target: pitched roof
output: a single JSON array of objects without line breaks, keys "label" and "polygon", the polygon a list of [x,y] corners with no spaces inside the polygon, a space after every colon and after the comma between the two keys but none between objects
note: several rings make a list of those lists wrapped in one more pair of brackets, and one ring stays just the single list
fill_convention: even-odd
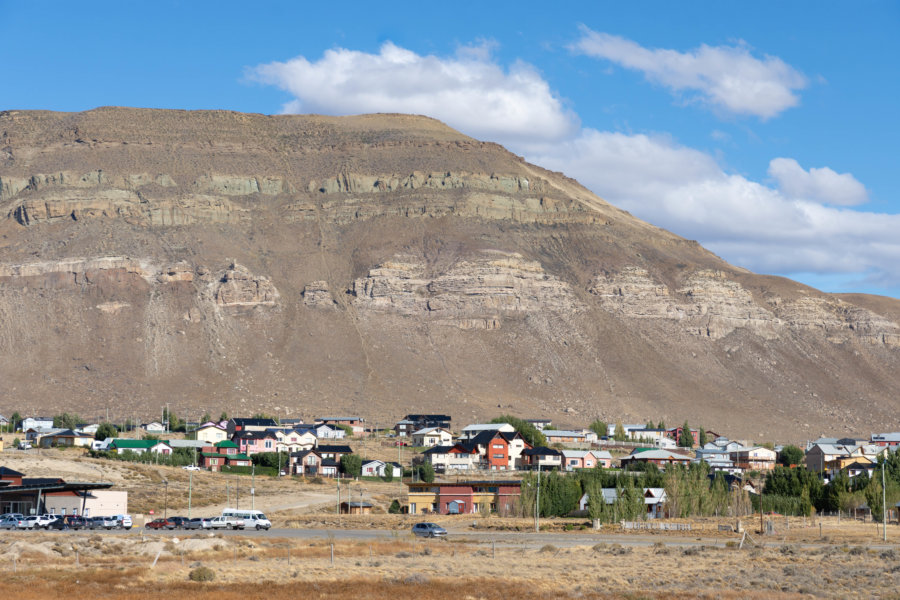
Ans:
[{"label": "pitched roof", "polygon": [[244,426],[257,426],[274,427],[278,425],[274,419],[268,418],[232,418],[231,420],[235,425]]},{"label": "pitched roof", "polygon": [[169,445],[167,443],[161,440],[141,440],[121,438],[112,439],[110,446],[123,449],[149,449],[159,444]]},{"label": "pitched roof", "polygon": [[213,445],[217,448],[239,448],[239,446],[234,442],[230,440],[223,440]]},{"label": "pitched roof", "polygon": [[340,453],[349,454],[353,452],[349,445],[320,445],[316,447],[320,454],[323,453]]},{"label": "pitched roof", "polygon": [[522,454],[529,456],[558,456],[562,457],[563,453],[559,450],[551,448],[545,447],[536,447],[534,448],[530,448],[523,450]]}]

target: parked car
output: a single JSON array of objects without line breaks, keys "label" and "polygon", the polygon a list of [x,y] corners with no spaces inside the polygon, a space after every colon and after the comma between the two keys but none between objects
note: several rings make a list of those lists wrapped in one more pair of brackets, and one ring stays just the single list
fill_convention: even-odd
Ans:
[{"label": "parked car", "polygon": [[42,527],[39,522],[41,516],[37,515],[31,515],[26,517],[25,517],[18,522],[17,527],[20,529],[24,529],[33,530]]},{"label": "parked car", "polygon": [[70,528],[68,523],[65,518],[59,518],[51,521],[44,529],[63,530],[67,530]]},{"label": "parked car", "polygon": [[175,523],[169,519],[163,518],[158,518],[146,524],[146,528],[159,530],[162,529],[166,529],[171,530],[175,529]]},{"label": "parked car", "polygon": [[85,519],[85,527],[88,529],[104,529],[103,525],[105,517],[96,517],[89,517]]},{"label": "parked car", "polygon": [[194,471],[198,471],[202,470],[202,468],[196,465],[188,465],[181,467],[185,470]]},{"label": "parked car", "polygon": [[47,529],[55,521],[59,519],[59,515],[49,514],[44,514],[39,516],[38,522],[40,527]]},{"label": "parked car", "polygon": [[412,528],[412,533],[417,536],[422,537],[430,537],[430,538],[447,535],[446,529],[434,523],[426,522],[415,524]]},{"label": "parked car", "polygon": [[186,517],[182,516],[174,516],[168,519],[174,523],[175,523],[175,527],[181,529],[186,529],[185,523],[190,520]]},{"label": "parked car", "polygon": [[0,520],[0,529],[17,529],[19,526],[19,522],[25,518],[12,515],[8,515],[1,519]]},{"label": "parked car", "polygon": [[20,441],[18,448],[19,450],[23,450],[32,449],[32,444],[26,441]]},{"label": "parked car", "polygon": [[183,524],[183,529],[200,529],[204,528],[203,521],[205,520],[201,518],[193,518],[186,520]]},{"label": "parked car", "polygon": [[225,529],[229,528],[234,529],[239,529],[243,530],[245,527],[244,519],[227,516],[219,516],[211,519],[210,524],[210,528],[221,529]]},{"label": "parked car", "polygon": [[116,527],[127,530],[131,529],[133,525],[133,521],[131,515],[123,514],[118,514],[120,515],[115,515],[111,518],[115,519],[117,524]]},{"label": "parked car", "polygon": [[86,519],[79,515],[68,515],[60,519],[65,521],[68,526],[73,529],[78,530],[86,527]]}]

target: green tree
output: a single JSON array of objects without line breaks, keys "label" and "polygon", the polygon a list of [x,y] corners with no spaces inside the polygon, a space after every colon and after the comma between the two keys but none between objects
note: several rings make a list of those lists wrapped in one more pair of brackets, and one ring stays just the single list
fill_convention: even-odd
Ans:
[{"label": "green tree", "polygon": [[77,415],[65,412],[61,414],[53,416],[53,427],[58,428],[75,429],[83,420]]},{"label": "green tree", "polygon": [[805,456],[803,450],[796,446],[792,445],[787,445],[783,447],[778,459],[779,464],[788,467],[802,464]]},{"label": "green tree", "polygon": [[12,432],[17,431],[21,425],[23,419],[17,410],[12,415],[9,422],[10,427]]},{"label": "green tree", "polygon": [[625,430],[621,422],[617,422],[614,431],[613,439],[616,441],[625,441],[627,438]]},{"label": "green tree", "polygon": [[603,421],[599,419],[595,419],[589,426],[589,430],[590,429],[600,437],[607,436],[608,434],[608,425]]},{"label": "green tree", "polygon": [[117,437],[118,433],[117,429],[110,423],[106,422],[100,424],[95,434],[95,440],[104,440],[107,438],[113,438]]},{"label": "green tree", "polygon": [[435,475],[434,470],[432,464],[428,461],[424,461],[418,468],[419,479],[426,483],[433,483]]},{"label": "green tree", "polygon": [[201,418],[201,424],[205,423],[210,422],[212,418],[209,412],[205,412]]},{"label": "green tree", "polygon": [[388,510],[389,514],[398,514],[402,512],[402,508],[398,500],[394,499],[391,503]]},{"label": "green tree", "polygon": [[707,434],[704,428],[700,427],[698,434],[698,445],[702,448],[708,443]]},{"label": "green tree", "polygon": [[883,519],[883,506],[881,478],[873,475],[864,491],[866,502],[871,512],[873,521],[881,523]]},{"label": "green tree", "polygon": [[385,474],[383,478],[385,482],[393,482],[394,465],[390,463],[385,463]]},{"label": "green tree", "polygon": [[535,447],[546,446],[546,438],[534,425],[514,416],[508,415],[502,415],[489,422],[496,424],[508,423],[514,427],[515,431],[522,435],[526,442]]},{"label": "green tree", "polygon": [[357,477],[361,474],[362,458],[355,454],[346,454],[341,457],[340,463],[342,472],[355,477]]},{"label": "green tree", "polygon": [[657,429],[662,429],[662,430],[666,429],[666,425],[663,419],[658,422]]},{"label": "green tree", "polygon": [[229,418],[227,412],[223,411],[220,415],[219,420],[222,421],[228,421]]},{"label": "green tree", "polygon": [[679,447],[691,448],[694,444],[694,439],[691,432],[690,427],[687,420],[683,423],[681,435],[677,441]]}]

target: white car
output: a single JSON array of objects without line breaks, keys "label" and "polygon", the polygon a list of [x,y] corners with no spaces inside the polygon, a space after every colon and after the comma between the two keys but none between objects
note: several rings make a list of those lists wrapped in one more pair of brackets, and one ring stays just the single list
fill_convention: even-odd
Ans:
[{"label": "white car", "polygon": [[114,519],[116,523],[116,527],[128,530],[132,528],[133,522],[131,515],[123,514],[118,514],[120,515],[115,515],[110,519]]},{"label": "white car", "polygon": [[44,514],[39,516],[39,526],[45,529],[47,529],[52,522],[56,521],[59,517],[58,515],[50,514]]},{"label": "white car", "polygon": [[188,465],[181,467],[185,470],[194,471],[198,471],[202,470],[202,468],[196,465]]},{"label": "white car", "polygon": [[32,449],[32,445],[28,442],[23,441],[19,443],[18,448],[18,449],[23,450]]},{"label": "white car", "polygon": [[34,530],[43,526],[39,523],[40,519],[40,515],[30,515],[20,520],[17,525],[18,529],[25,529]]},{"label": "white car", "polygon": [[245,527],[245,523],[243,519],[235,518],[233,517],[219,516],[211,519],[210,524],[210,528],[217,529],[225,529],[229,528],[234,529],[239,529],[243,530]]}]

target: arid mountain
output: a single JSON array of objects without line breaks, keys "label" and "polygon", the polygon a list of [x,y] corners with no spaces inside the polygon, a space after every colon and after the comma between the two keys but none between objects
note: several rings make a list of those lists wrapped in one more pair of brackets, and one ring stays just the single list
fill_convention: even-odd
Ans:
[{"label": "arid mountain", "polygon": [[647,224],[606,203],[572,180],[527,163],[495,144],[478,142],[426,117],[377,115],[342,118],[104,108],[82,113],[0,112],[0,412],[61,412],[147,418],[168,402],[176,413],[197,419],[204,411],[288,415],[360,414],[383,426],[408,412],[448,412],[460,423],[511,411],[524,417],[550,416],[560,425],[584,424],[599,416],[613,421],[688,420],[736,437],[798,441],[826,432],[861,433],[900,428],[900,302],[882,297],[829,295],[782,278],[756,275],[728,264],[697,244]]}]

